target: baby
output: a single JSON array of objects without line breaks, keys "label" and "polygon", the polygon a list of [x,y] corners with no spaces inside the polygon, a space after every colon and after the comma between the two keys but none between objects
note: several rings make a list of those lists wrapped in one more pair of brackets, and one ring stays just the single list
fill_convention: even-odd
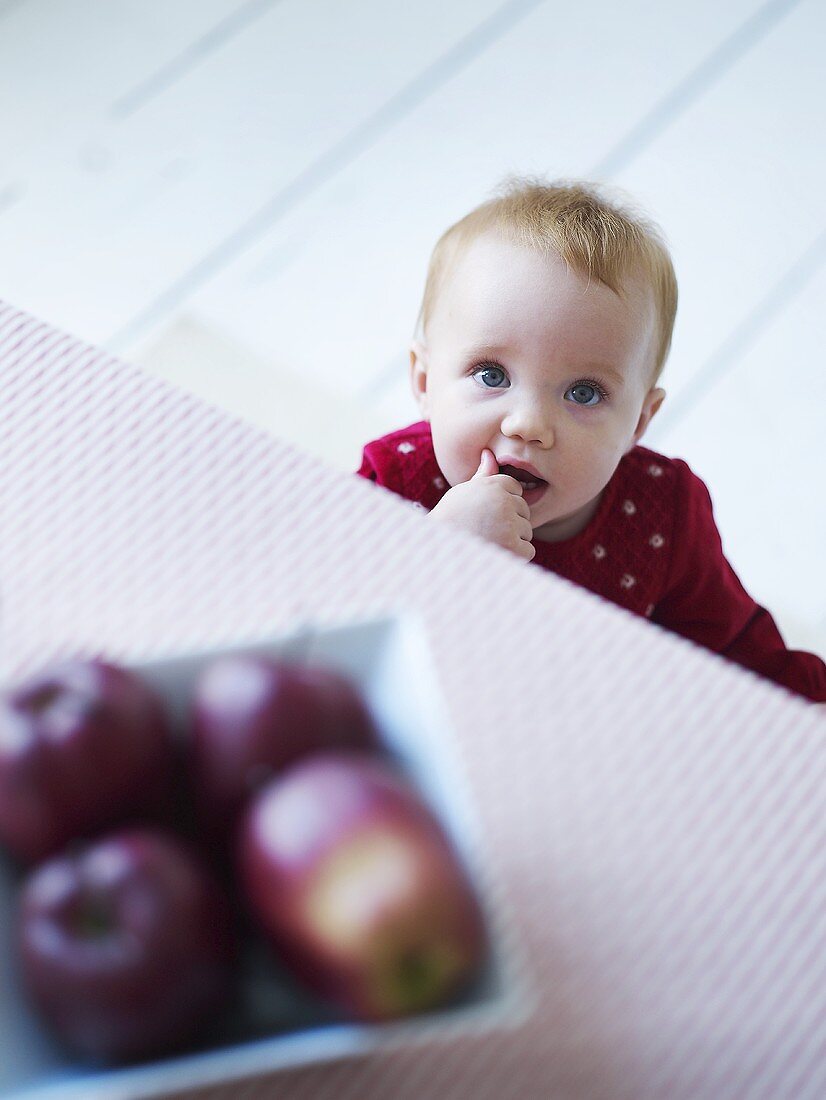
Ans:
[{"label": "baby", "polygon": [[669,253],[656,225],[590,184],[515,181],[501,195],[476,208],[441,236],[431,257],[417,331],[410,353],[412,390],[423,420],[366,445],[359,474],[427,508],[430,521],[452,524],[573,581],[813,700],[826,702],[826,666],[816,655],[787,649],[772,616],[748,595],[724,556],[707,488],[683,460],[668,458],[639,444],[666,395],[658,383],[668,354],[677,305],[677,285]]}]

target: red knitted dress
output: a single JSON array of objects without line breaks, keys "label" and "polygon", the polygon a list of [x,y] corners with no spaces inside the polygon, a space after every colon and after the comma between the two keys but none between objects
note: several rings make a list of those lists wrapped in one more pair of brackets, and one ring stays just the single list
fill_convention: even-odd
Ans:
[{"label": "red knitted dress", "polygon": [[[814,701],[826,701],[826,664],[814,654],[788,649],[771,615],[746,592],[724,555],[707,488],[683,460],[669,458],[638,445],[622,459],[606,489],[596,514],[580,534],[561,542],[533,541],[536,552],[533,562],[730,659]],[[367,444],[358,473],[430,511],[449,488],[435,460],[429,424],[419,422]]]}]

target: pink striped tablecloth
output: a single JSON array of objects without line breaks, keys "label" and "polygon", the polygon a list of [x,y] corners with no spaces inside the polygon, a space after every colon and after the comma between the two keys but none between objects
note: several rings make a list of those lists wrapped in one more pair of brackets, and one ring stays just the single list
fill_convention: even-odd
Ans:
[{"label": "pink striped tablecloth", "polygon": [[2,676],[14,678],[62,654],[85,653],[130,660],[256,638],[311,621],[322,625],[414,608],[423,618],[484,834],[487,860],[504,893],[506,916],[535,995],[521,1024],[501,1029],[213,1088],[208,1096],[327,1100],[538,1097],[820,1099],[826,1095],[826,849],[824,721],[814,708],[782,690],[495,548],[430,524],[417,509],[12,308],[0,306],[0,582],[2,586]]}]

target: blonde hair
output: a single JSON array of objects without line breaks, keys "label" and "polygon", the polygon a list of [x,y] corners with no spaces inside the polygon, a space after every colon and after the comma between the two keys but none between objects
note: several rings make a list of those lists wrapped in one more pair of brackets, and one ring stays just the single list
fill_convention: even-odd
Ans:
[{"label": "blonde hair", "polygon": [[628,277],[640,276],[653,292],[657,321],[653,382],[660,376],[669,352],[677,305],[677,283],[669,252],[660,228],[625,200],[608,194],[605,188],[591,182],[558,180],[550,183],[526,178],[508,179],[497,196],[480,205],[448,229],[438,241],[431,255],[417,329],[424,334],[448,272],[464,247],[488,231],[498,231],[517,243],[541,252],[555,252],[579,274],[595,278],[621,296]]}]

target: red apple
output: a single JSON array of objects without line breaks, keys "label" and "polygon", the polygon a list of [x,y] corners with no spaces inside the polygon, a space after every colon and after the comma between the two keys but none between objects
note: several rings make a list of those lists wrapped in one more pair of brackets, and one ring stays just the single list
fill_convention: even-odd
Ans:
[{"label": "red apple", "polygon": [[238,862],[242,886],[254,916],[288,967],[317,992],[357,1018],[368,1020],[390,1019],[444,1004],[471,980],[484,958],[486,943],[482,915],[471,886],[445,833],[418,793],[384,761],[359,754],[329,753],[309,757],[266,786],[252,799],[239,823]]},{"label": "red apple", "polygon": [[97,1062],[123,1061],[166,1052],[198,1036],[218,1012],[230,989],[234,950],[229,904],[205,868],[181,842],[158,831],[131,829],[94,842],[79,853],[56,857],[30,873],[21,890],[17,930],[21,977],[34,1005],[70,1051]]},{"label": "red apple", "polygon": [[5,693],[0,700],[0,840],[18,861],[35,862],[58,851],[68,842],[124,821],[168,784],[176,753],[162,704],[136,673],[99,660],[74,660],[35,677]]},{"label": "red apple", "polygon": [[215,658],[204,668],[196,682],[192,699],[192,776],[201,818],[210,831],[222,830],[229,836],[236,813],[254,790],[303,756],[321,750],[351,748],[377,751],[379,743],[371,716],[357,687],[342,675],[323,667],[291,664],[274,657],[245,654]]}]

